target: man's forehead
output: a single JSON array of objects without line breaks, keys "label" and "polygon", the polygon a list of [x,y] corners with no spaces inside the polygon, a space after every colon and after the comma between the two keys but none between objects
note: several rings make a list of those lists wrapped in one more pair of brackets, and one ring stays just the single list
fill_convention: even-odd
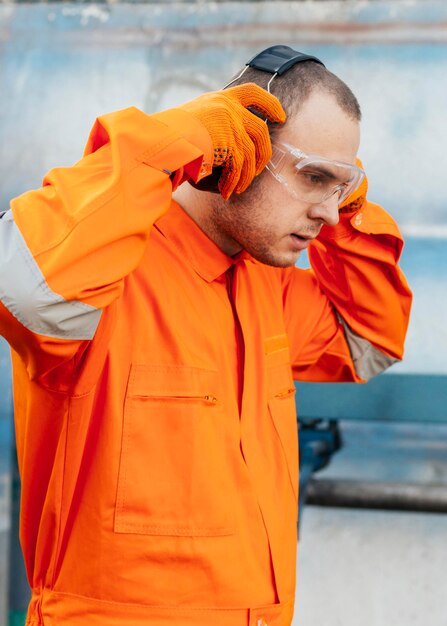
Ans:
[{"label": "man's forehead", "polygon": [[354,163],[358,150],[360,138],[360,125],[342,109],[334,97],[327,94],[314,93],[300,106],[295,114],[289,117],[283,126],[276,132],[279,140],[296,146],[308,153],[318,154],[326,158],[347,162]]}]

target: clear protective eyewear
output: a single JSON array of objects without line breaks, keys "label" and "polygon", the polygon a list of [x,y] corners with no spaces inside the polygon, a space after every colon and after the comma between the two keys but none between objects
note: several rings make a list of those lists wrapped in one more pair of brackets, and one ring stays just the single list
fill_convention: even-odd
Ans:
[{"label": "clear protective eyewear", "polygon": [[340,207],[348,197],[361,183],[365,175],[364,171],[356,165],[332,160],[313,154],[307,154],[295,147],[286,143],[272,142],[272,156],[266,168],[296,199],[314,204],[322,203],[337,194]]}]

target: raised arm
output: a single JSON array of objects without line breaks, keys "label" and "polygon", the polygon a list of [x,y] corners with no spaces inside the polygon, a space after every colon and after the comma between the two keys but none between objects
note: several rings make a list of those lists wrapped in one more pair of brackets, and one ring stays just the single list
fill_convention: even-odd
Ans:
[{"label": "raised arm", "polygon": [[138,265],[142,257],[152,226],[169,208],[173,189],[186,180],[197,182],[210,174],[216,164],[222,169],[218,188],[224,197],[244,190],[270,158],[271,150],[267,126],[247,109],[251,106],[262,109],[272,121],[284,121],[285,117],[278,100],[255,85],[249,84],[222,92],[212,92],[174,109],[150,116],[134,108],[103,116],[96,121],[88,140],[84,158],[73,167],[53,169],[45,178],[41,189],[26,193],[12,201],[11,208],[0,216],[0,331],[23,360],[31,378],[36,378],[73,358],[104,327],[110,332],[110,321],[104,314],[120,296],[125,279]]},{"label": "raised arm", "polygon": [[294,376],[296,380],[311,381],[349,381],[364,382],[384,370],[402,357],[411,304],[411,292],[397,263],[404,243],[394,220],[379,206],[363,198],[357,211],[340,214],[340,224],[331,228],[324,226],[308,251],[312,270],[291,269],[286,275],[285,292],[285,307],[286,325],[290,336]]},{"label": "raised arm", "polygon": [[[205,128],[189,114],[181,111],[171,111],[162,121],[132,108],[98,118],[90,134],[84,158],[73,167],[53,169],[45,178],[41,189],[28,192],[12,201],[10,209],[0,217],[0,331],[26,362],[31,376],[49,369],[57,362],[71,358],[82,342],[93,337],[100,322],[102,311],[118,298],[123,286],[123,280],[140,262],[152,224],[169,208],[172,191],[170,172],[178,172],[195,180],[204,175],[203,162],[212,163],[212,146]],[[187,128],[189,137],[178,133],[180,127]],[[38,351],[38,361],[32,357]]]}]

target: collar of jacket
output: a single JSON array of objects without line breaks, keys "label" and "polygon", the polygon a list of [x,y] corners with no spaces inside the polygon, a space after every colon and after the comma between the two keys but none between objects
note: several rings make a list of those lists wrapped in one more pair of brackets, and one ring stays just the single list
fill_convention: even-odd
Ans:
[{"label": "collar of jacket", "polygon": [[167,239],[174,244],[189,261],[196,272],[207,282],[212,282],[224,274],[230,266],[246,260],[255,261],[246,251],[242,251],[233,258],[227,255],[207,236],[184,210],[176,202],[172,201],[169,211],[154,225],[163,235]]}]

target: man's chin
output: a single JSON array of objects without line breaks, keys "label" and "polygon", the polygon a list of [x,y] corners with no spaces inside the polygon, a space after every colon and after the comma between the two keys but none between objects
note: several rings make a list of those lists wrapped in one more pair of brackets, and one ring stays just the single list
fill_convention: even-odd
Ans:
[{"label": "man's chin", "polygon": [[286,252],[281,253],[279,252],[270,251],[266,251],[258,254],[252,254],[253,257],[258,261],[262,263],[273,267],[284,268],[295,266],[302,251]]}]

